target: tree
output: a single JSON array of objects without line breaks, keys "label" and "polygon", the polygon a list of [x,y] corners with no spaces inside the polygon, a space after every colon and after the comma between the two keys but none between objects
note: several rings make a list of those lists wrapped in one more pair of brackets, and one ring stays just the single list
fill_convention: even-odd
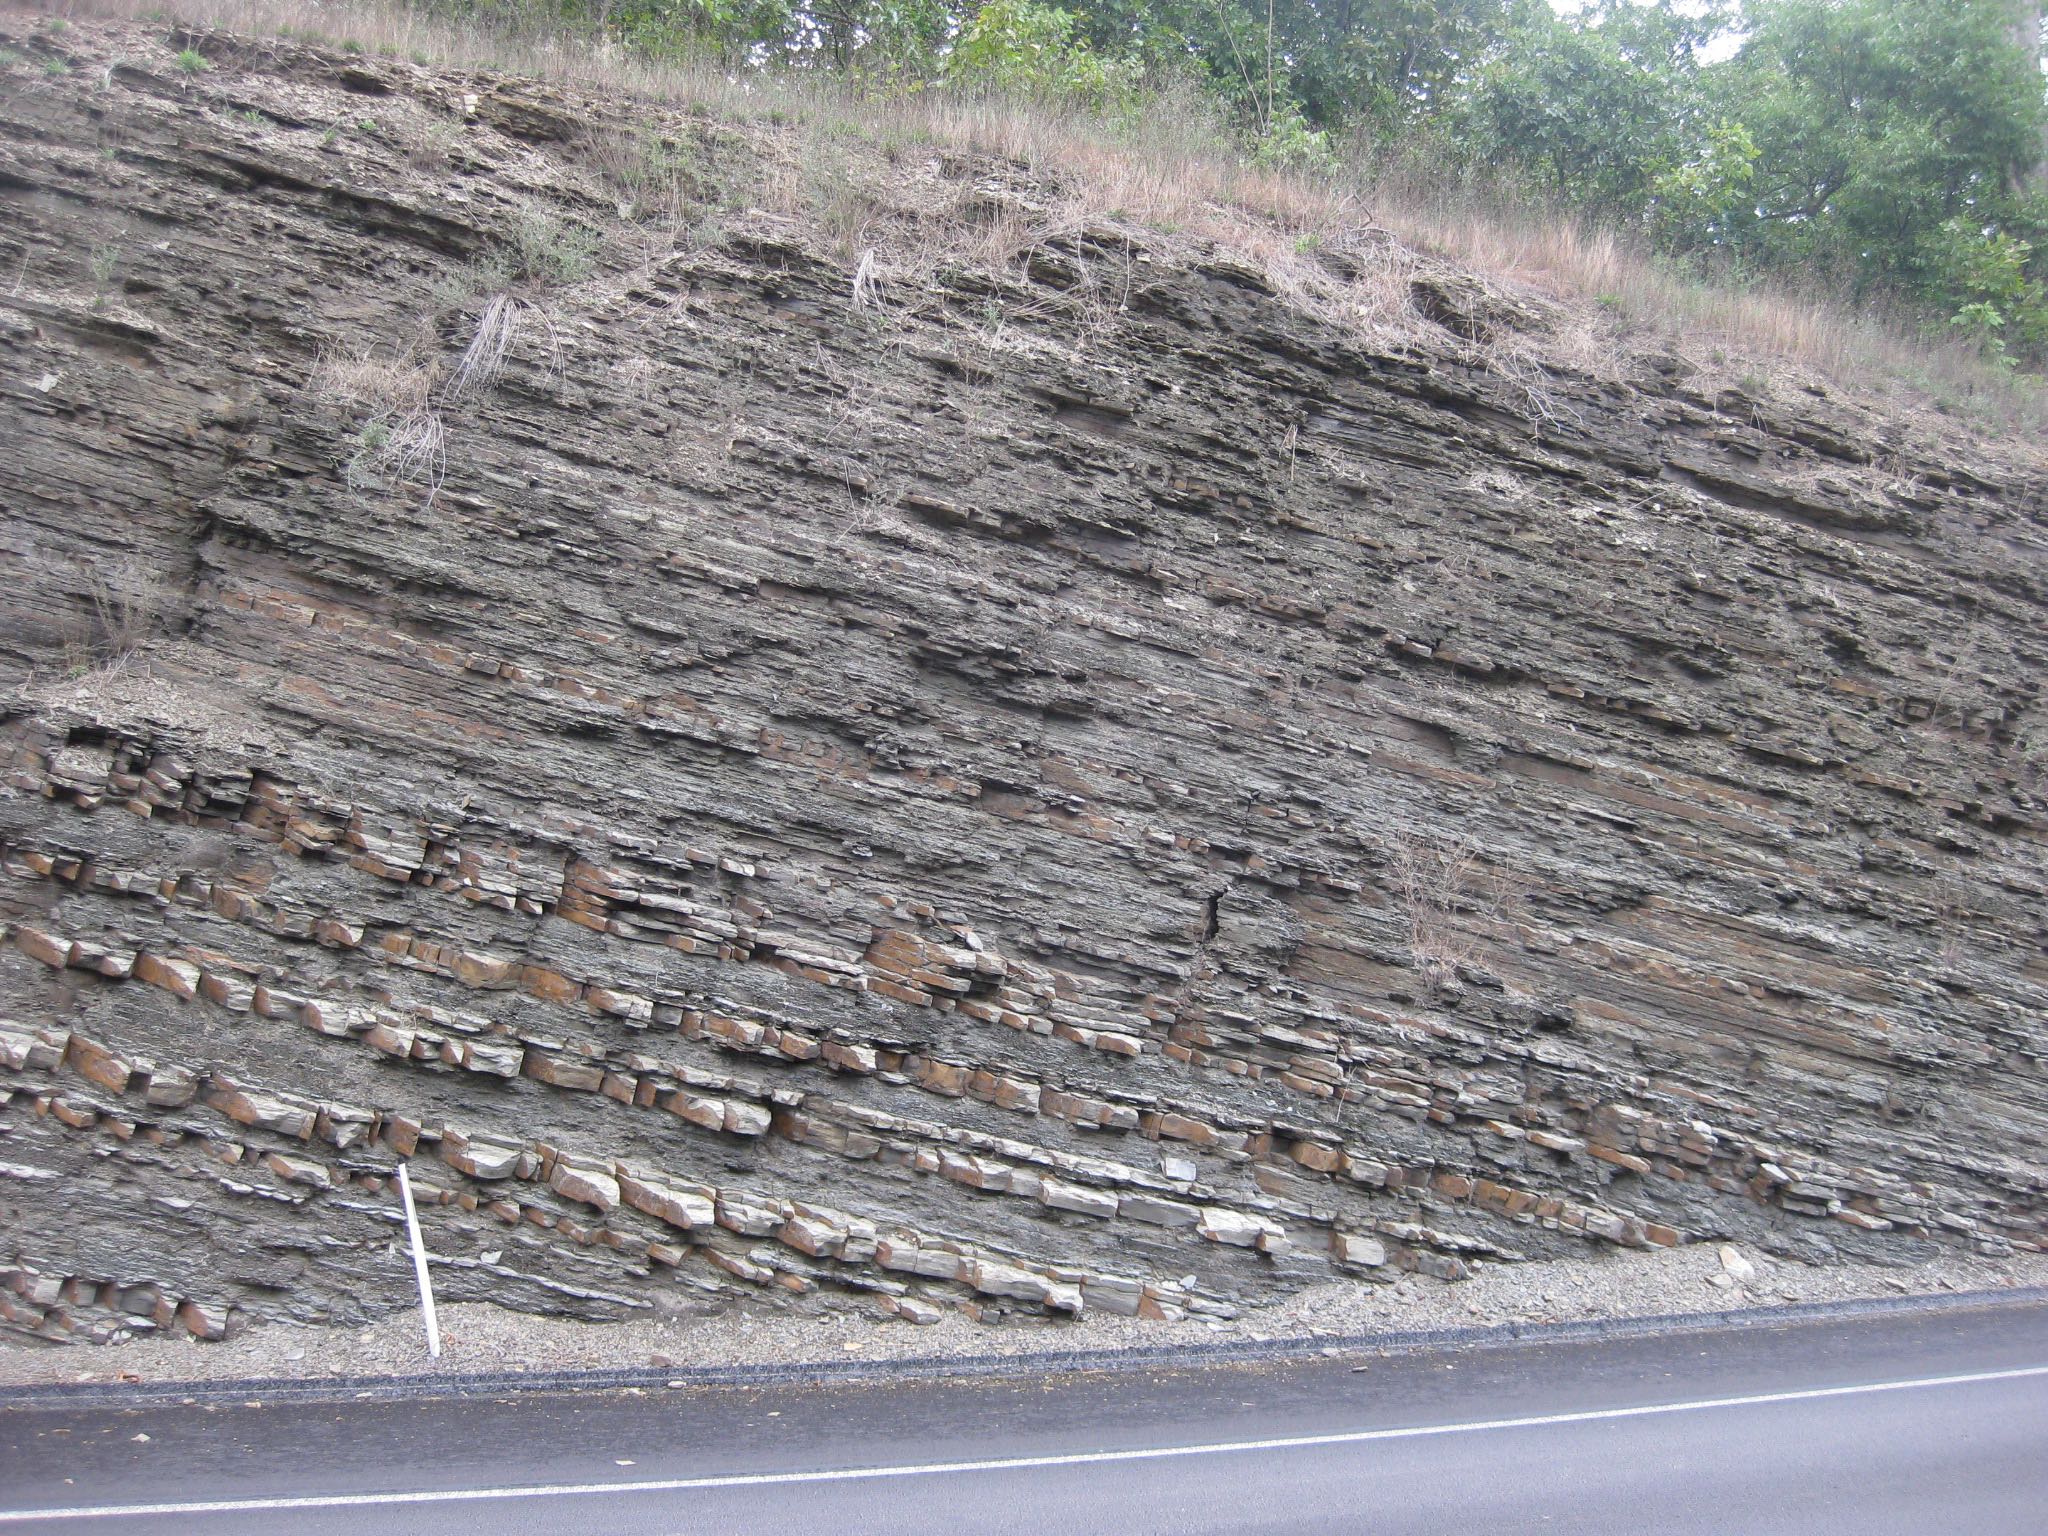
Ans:
[{"label": "tree", "polygon": [[[2040,62],[2048,55],[2048,0],[2013,0],[2011,37],[2014,48]],[[2021,176],[2019,190],[2048,195],[2048,114],[2044,114],[2040,129],[2034,165]]]},{"label": "tree", "polygon": [[1385,130],[1402,127],[1438,110],[1460,80],[1476,69],[1518,15],[1534,9],[1522,0],[1298,0],[1275,10],[1278,49],[1289,64],[1288,73],[1307,117],[1321,126],[1338,127],[1365,117]]},{"label": "tree", "polygon": [[946,53],[942,74],[950,83],[987,86],[1056,97],[1099,109],[1108,106],[1135,84],[1135,70],[1123,60],[1102,57],[1078,31],[1076,17],[1068,11],[1029,0],[985,0]]},{"label": "tree", "polygon": [[1450,140],[1468,158],[1517,172],[1553,199],[1629,220],[1647,214],[1660,197],[1685,202],[1690,219],[1739,173],[1727,156],[1732,145],[1747,157],[1746,140],[1719,127],[1705,106],[1698,51],[1726,25],[1723,13],[1682,8],[1671,0],[1604,0],[1579,16],[1561,18],[1546,6],[1525,10],[1445,113]]},{"label": "tree", "polygon": [[2038,49],[2018,47],[2012,0],[1750,0],[1744,15],[1748,37],[1737,57],[1714,71],[1717,100],[1751,133],[1756,149],[1753,193],[1722,238],[1728,246],[1767,266],[1831,272],[1855,290],[1889,291],[1955,312],[1970,304],[1989,304],[2000,318],[1994,328],[2033,347],[2048,336],[2048,317],[2038,313],[2039,272],[2048,212],[2041,195],[2024,190],[2039,164],[2046,121]]},{"label": "tree", "polygon": [[1156,69],[1200,74],[1248,122],[1261,129],[1294,106],[1315,129],[1337,129],[1368,121],[1384,129],[1400,128],[1429,115],[1496,44],[1512,17],[1545,4],[1544,0],[1208,0],[1107,0],[1078,13],[1078,22],[1097,51],[1134,54]]}]

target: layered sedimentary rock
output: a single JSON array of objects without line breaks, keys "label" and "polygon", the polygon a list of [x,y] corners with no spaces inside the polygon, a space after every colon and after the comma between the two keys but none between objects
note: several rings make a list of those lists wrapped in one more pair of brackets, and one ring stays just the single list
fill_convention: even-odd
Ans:
[{"label": "layered sedimentary rock", "polygon": [[[0,1318],[53,1338],[286,1317],[351,1323],[407,1302],[391,1170],[409,1158],[443,1295],[602,1318],[744,1297],[934,1314],[1223,1313],[1319,1281],[1728,1237],[1816,1260],[2042,1248],[2048,1106],[2042,783],[2048,491],[2025,455],[1969,449],[1818,391],[1711,390],[1668,361],[1609,380],[1490,358],[1482,289],[1434,277],[1412,295],[1443,340],[1385,339],[1302,308],[1243,260],[1103,222],[1043,235],[1017,264],[940,266],[926,288],[876,287],[810,223],[739,204],[691,238],[652,246],[585,153],[600,110],[547,87],[300,46],[8,21],[0,101],[0,539],[0,759]],[[936,152],[921,176],[999,201],[1021,172]]]}]

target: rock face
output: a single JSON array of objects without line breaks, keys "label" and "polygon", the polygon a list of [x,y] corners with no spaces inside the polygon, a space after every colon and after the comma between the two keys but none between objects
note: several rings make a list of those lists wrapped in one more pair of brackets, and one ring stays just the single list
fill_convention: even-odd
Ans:
[{"label": "rock face", "polygon": [[[1452,283],[1416,297],[1444,338],[1380,343],[1293,304],[1243,261],[1095,225],[1038,240],[1029,262],[873,289],[803,221],[741,205],[679,244],[623,219],[582,156],[601,110],[548,88],[315,49],[8,21],[0,110],[0,494],[9,577],[0,595],[0,1317],[55,1337],[159,1326],[214,1336],[253,1317],[353,1321],[409,1303],[392,1168],[410,1158],[443,1295],[602,1318],[731,1298],[1041,1315],[1226,1311],[1319,1280],[1724,1238],[1816,1259],[2042,1247],[2048,983],[2041,686],[2048,649],[2048,503],[2037,467],[1946,445],[1817,392],[1711,392],[1649,367],[1632,384],[1490,362]],[[1003,178],[941,155],[927,178]]]}]

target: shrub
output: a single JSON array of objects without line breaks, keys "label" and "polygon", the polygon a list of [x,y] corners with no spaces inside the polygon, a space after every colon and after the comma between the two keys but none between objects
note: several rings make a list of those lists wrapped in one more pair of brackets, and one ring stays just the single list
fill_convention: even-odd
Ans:
[{"label": "shrub", "polygon": [[1098,55],[1078,32],[1078,17],[1064,9],[1023,0],[985,0],[948,54],[943,73],[947,83],[1075,101],[1100,110],[1131,94],[1137,84],[1134,70],[1125,63]]},{"label": "shrub", "polygon": [[1336,172],[1339,162],[1327,132],[1313,127],[1294,102],[1288,100],[1276,102],[1271,119],[1251,145],[1252,159],[1259,165],[1276,169],[1325,174]]},{"label": "shrub", "polygon": [[572,284],[590,277],[601,244],[595,231],[562,222],[548,213],[527,209],[514,220],[511,239],[515,275],[548,284]]},{"label": "shrub", "polygon": [[83,625],[70,633],[65,641],[67,670],[75,675],[101,668],[117,668],[163,629],[168,604],[165,589],[154,571],[140,559],[132,556],[113,560],[80,560],[79,567],[87,610]]},{"label": "shrub", "polygon": [[321,359],[308,386],[314,395],[367,412],[356,432],[344,475],[349,485],[357,490],[425,484],[431,500],[446,475],[445,433],[434,395],[435,372],[431,365],[409,358],[385,358],[367,354],[348,356],[330,354]]}]

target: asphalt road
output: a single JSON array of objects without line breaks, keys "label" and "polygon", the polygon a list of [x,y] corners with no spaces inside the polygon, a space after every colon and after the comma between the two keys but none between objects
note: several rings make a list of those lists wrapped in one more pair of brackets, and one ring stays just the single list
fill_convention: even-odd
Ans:
[{"label": "asphalt road", "polygon": [[2034,1304],[1594,1342],[1537,1342],[1449,1353],[851,1385],[505,1396],[467,1400],[16,1408],[0,1414],[0,1531],[234,1533],[680,1533],[1181,1533],[1626,1532],[1633,1536],[1685,1533],[2048,1533],[2048,1305]]}]

